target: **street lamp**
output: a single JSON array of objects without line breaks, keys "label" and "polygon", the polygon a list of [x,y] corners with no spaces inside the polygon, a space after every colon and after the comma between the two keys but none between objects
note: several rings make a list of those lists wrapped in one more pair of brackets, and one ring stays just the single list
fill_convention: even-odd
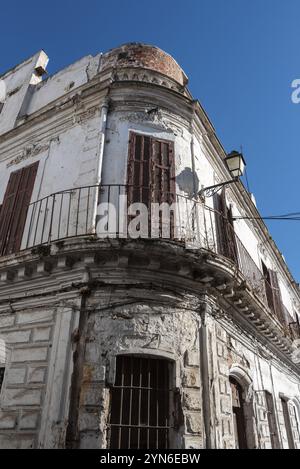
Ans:
[{"label": "street lamp", "polygon": [[232,179],[215,185],[206,187],[201,189],[198,194],[201,197],[205,196],[210,197],[219,191],[223,186],[237,182],[242,175],[243,175],[246,164],[244,158],[242,154],[236,151],[233,151],[225,157],[225,162],[229,171],[232,176]]}]

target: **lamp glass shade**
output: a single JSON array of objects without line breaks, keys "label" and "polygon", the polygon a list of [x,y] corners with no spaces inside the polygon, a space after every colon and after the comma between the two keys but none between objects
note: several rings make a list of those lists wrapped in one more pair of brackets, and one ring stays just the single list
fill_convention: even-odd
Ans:
[{"label": "lamp glass shade", "polygon": [[234,177],[240,177],[243,175],[245,167],[245,162],[242,154],[235,151],[232,151],[225,159],[228,168],[233,178]]}]

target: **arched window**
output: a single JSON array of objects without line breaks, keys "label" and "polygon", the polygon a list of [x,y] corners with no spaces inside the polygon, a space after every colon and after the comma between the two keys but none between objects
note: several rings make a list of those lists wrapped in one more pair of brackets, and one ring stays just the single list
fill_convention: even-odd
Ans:
[{"label": "arched window", "polygon": [[116,371],[115,382],[111,390],[110,446],[113,449],[125,449],[129,448],[138,449],[165,449],[170,447],[170,440],[172,424],[171,420],[173,396],[172,383],[172,364],[169,360],[152,358],[145,358],[134,356],[118,356],[116,360]]},{"label": "arched window", "polygon": [[232,397],[232,407],[234,426],[234,432],[236,444],[236,448],[241,449],[248,448],[247,444],[246,431],[246,423],[244,411],[244,407],[243,390],[240,384],[232,377],[230,377],[230,381]]}]

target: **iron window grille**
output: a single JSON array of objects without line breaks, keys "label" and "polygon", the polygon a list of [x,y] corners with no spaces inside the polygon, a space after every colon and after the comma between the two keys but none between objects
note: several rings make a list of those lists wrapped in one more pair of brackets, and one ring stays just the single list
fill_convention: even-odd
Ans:
[{"label": "iron window grille", "polygon": [[172,366],[170,361],[162,359],[145,358],[129,356],[118,356],[116,362],[116,372],[115,383],[111,389],[110,447],[112,449],[166,449],[170,447],[170,437],[173,426],[171,422],[171,408],[174,397],[174,391],[171,386]]}]

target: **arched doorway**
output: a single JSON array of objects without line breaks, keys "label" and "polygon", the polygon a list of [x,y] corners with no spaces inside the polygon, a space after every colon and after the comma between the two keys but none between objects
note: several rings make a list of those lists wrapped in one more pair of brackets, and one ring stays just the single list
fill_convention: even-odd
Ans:
[{"label": "arched doorway", "polygon": [[236,448],[246,448],[253,449],[258,447],[257,434],[254,415],[254,403],[253,382],[248,370],[237,364],[233,364],[229,373],[229,379],[231,387],[232,401],[232,412],[234,428],[235,444]]},{"label": "arched doorway", "polygon": [[230,380],[232,399],[232,410],[233,416],[234,432],[236,447],[238,449],[248,449],[246,431],[246,423],[244,409],[244,404],[243,391],[242,387],[235,378],[231,377],[228,379]]}]

